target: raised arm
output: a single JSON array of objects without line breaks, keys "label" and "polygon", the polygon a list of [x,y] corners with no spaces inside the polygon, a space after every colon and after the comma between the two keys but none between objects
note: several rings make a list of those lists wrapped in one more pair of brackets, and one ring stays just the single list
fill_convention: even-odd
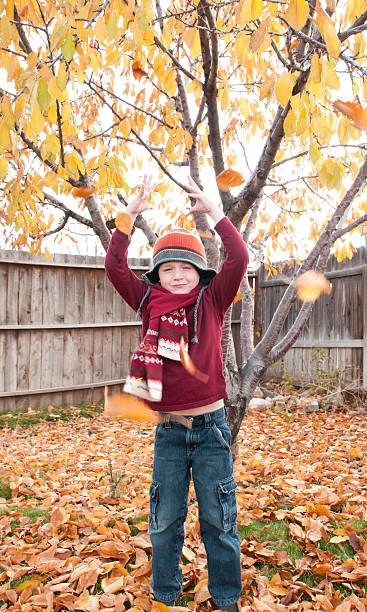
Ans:
[{"label": "raised arm", "polygon": [[219,311],[224,315],[225,311],[229,308],[235,297],[248,265],[249,257],[246,245],[241,236],[229,220],[224,214],[222,208],[202,192],[190,176],[185,186],[187,188],[189,196],[196,199],[196,203],[192,210],[194,211],[207,213],[215,223],[215,229],[221,239],[227,255],[221,269],[211,282],[208,291],[212,292]]},{"label": "raised arm", "polygon": [[[109,279],[123,299],[127,302],[130,307],[136,311],[146,290],[146,284],[133,273],[128,266],[127,259],[127,251],[130,241],[130,237],[118,229],[116,229],[112,236],[105,260],[105,269]],[[155,184],[150,176],[144,176],[141,187],[137,196],[129,203],[124,212],[128,214],[133,223],[137,215],[152,207],[148,202],[149,197],[154,190]]]}]

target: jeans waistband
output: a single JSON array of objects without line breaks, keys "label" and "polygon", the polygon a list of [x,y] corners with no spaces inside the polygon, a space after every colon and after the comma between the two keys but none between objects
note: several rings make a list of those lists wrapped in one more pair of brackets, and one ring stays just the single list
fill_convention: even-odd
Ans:
[{"label": "jeans waistband", "polygon": [[176,415],[173,413],[160,413],[160,420],[166,427],[170,427],[172,422],[177,422],[185,427],[189,429],[204,427],[209,429],[215,421],[221,419],[225,416],[225,411],[224,407],[223,407],[211,412],[200,415],[192,416]]}]

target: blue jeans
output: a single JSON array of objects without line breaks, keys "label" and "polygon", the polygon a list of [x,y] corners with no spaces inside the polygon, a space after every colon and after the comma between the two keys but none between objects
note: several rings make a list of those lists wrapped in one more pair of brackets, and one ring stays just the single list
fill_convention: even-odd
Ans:
[{"label": "blue jeans", "polygon": [[206,549],[208,570],[208,589],[217,606],[221,607],[237,602],[241,593],[240,543],[237,530],[236,485],[233,476],[233,468],[230,447],[230,432],[226,420],[224,407],[209,414],[192,417],[192,430],[174,422],[160,424],[156,427],[153,477],[150,489],[150,506],[149,531],[152,544],[152,586],[155,599],[164,603],[175,600],[182,591],[182,575],[180,561],[184,537],[184,524],[187,514],[187,503],[190,479],[192,474],[199,510],[200,531]]}]

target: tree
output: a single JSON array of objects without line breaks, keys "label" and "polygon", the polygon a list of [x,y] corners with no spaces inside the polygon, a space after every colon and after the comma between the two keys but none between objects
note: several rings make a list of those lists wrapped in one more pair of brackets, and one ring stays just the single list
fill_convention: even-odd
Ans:
[{"label": "tree", "polygon": [[[0,129],[0,177],[2,181],[2,224],[17,230],[13,248],[29,247],[33,252],[41,251],[43,238],[53,233],[65,236],[70,218],[92,229],[106,250],[118,207],[130,189],[129,177],[151,159],[159,169],[161,178],[154,205],[164,216],[164,225],[178,223],[195,226],[202,237],[211,266],[219,264],[218,246],[204,216],[196,215],[192,222],[175,204],[181,183],[178,177],[182,166],[199,185],[206,176],[223,178],[218,191],[225,213],[271,269],[270,251],[275,244],[291,257],[300,257],[294,240],[296,220],[309,224],[307,239],[313,242],[297,274],[310,269],[323,271],[332,249],[340,259],[353,253],[352,232],[360,231],[367,218],[366,207],[361,198],[367,175],[366,145],[360,133],[367,128],[367,113],[363,108],[367,95],[366,43],[367,15],[363,0],[285,0],[177,0],[173,2],[122,0],[5,0],[2,11],[0,64],[7,77],[2,91]],[[223,349],[230,396],[228,402],[232,433],[235,439],[250,396],[263,373],[291,347],[311,313],[312,304],[304,303],[291,330],[281,338],[282,325],[296,296],[294,283],[290,283],[268,329],[254,349],[251,345],[248,327],[251,300],[246,279],[243,284],[242,332],[243,365],[239,373],[235,363],[228,315],[223,335]],[[152,243],[160,229],[158,216],[137,221]],[[238,177],[231,169],[239,170],[241,186],[231,190]]]}]

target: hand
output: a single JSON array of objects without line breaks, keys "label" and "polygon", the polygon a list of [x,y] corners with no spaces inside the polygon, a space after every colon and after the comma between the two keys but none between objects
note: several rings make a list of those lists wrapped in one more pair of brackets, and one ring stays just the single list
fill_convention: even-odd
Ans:
[{"label": "hand", "polygon": [[141,187],[140,187],[138,195],[126,206],[126,211],[134,221],[135,217],[145,211],[145,210],[152,209],[152,205],[148,203],[149,198],[153,192],[156,186],[156,182],[153,180],[151,175],[144,175]]},{"label": "hand", "polygon": [[188,175],[185,187],[187,190],[187,195],[191,198],[196,199],[196,204],[192,207],[191,212],[198,212],[205,213],[209,214],[215,223],[218,223],[224,216],[222,209],[213,201],[207,196],[204,193],[198,186],[192,178],[192,177]]}]

